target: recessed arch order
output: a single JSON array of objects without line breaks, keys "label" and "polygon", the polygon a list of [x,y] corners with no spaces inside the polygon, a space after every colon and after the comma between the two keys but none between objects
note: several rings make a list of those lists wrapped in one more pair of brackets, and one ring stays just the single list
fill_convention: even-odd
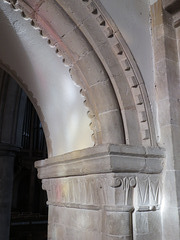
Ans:
[{"label": "recessed arch order", "polygon": [[81,94],[86,98],[85,103],[89,110],[88,113],[91,119],[91,127],[93,131],[93,138],[95,145],[106,143],[111,143],[118,144],[122,143],[134,145],[155,146],[156,144],[152,115],[148,98],[143,79],[135,61],[129,49],[120,32],[101,4],[99,0],[52,0],[48,1],[36,0],[24,0],[12,1],[8,1],[15,10],[20,9],[23,17],[31,22],[32,27],[36,28],[45,39],[46,37],[50,46],[54,48],[55,52],[62,57],[64,63],[70,67],[70,73],[73,79],[81,89]]}]

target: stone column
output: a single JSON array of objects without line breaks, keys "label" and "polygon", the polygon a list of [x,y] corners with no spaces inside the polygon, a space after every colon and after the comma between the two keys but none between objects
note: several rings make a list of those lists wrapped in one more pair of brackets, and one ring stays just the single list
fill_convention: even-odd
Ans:
[{"label": "stone column", "polygon": [[161,216],[162,182],[162,178],[161,174],[139,174],[137,177],[137,186],[135,191],[136,199],[134,215],[134,240],[158,240],[162,239],[162,229]]},{"label": "stone column", "polygon": [[133,225],[134,210],[137,198],[135,195],[138,184],[138,177],[142,174],[159,174],[162,170],[162,151],[159,149],[153,149],[141,147],[136,147],[124,145],[99,145],[99,146],[78,151],[36,162],[35,166],[38,170],[38,176],[42,181],[43,189],[47,190],[49,210],[49,219],[48,240],[90,240],[94,239],[99,240],[130,240],[134,239],[135,231]]},{"label": "stone column", "polygon": [[10,221],[11,215],[11,205],[12,197],[13,179],[14,161],[15,153],[17,150],[17,148],[7,144],[0,143],[0,239],[3,240],[9,240]]}]

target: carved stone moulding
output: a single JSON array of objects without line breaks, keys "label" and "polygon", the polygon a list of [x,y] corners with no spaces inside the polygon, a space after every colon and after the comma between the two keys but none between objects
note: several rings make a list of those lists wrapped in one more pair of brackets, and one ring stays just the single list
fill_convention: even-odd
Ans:
[{"label": "carved stone moulding", "polygon": [[[47,41],[50,47],[54,48],[57,55],[62,57],[65,64],[71,68],[71,74],[72,78],[82,89],[81,93],[85,98],[85,104],[89,110],[88,115],[92,120],[91,128],[94,132],[92,136],[95,145],[108,143],[110,142],[115,144],[122,143],[147,146],[156,146],[156,137],[151,109],[145,85],[138,67],[126,43],[117,27],[99,0],[51,0],[47,1],[39,0],[4,0],[10,3],[15,11],[21,11],[23,18],[31,22],[32,27],[38,30],[43,38],[47,38]],[[119,131],[109,131],[112,121],[119,127]],[[104,81],[109,84],[106,88],[108,94],[103,94],[102,87],[105,87]],[[113,109],[110,103],[114,99],[118,108],[113,104]],[[104,110],[105,104],[99,104],[106,101],[108,109]],[[94,78],[91,74],[98,73]],[[94,95],[94,88],[98,94]],[[131,119],[134,119],[133,124],[133,128]],[[102,78],[104,76],[103,81],[99,82]],[[96,67],[98,65],[102,68]]]},{"label": "carved stone moulding", "polygon": [[161,174],[139,174],[137,178],[137,185],[136,189],[137,197],[137,206],[136,210],[140,212],[142,212],[155,211],[160,209],[162,196],[162,179]]},{"label": "carved stone moulding", "polygon": [[163,166],[163,160],[164,154],[163,150],[159,148],[145,147],[139,147],[127,145],[120,145],[107,144],[103,145],[99,145],[94,147],[76,151],[62,155],[35,162],[35,166],[38,170],[38,176],[40,179],[57,178],[73,176],[78,176],[90,174],[111,173],[115,172],[120,173],[136,173],[157,174],[162,172]]}]

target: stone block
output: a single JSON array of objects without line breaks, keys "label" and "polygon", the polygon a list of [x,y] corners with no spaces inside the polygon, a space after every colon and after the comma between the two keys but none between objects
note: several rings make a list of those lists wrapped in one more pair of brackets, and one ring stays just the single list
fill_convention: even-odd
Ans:
[{"label": "stone block", "polygon": [[162,234],[161,229],[161,215],[160,211],[151,211],[147,212],[136,212],[135,215],[136,222],[135,225],[135,231],[134,233],[136,237],[136,239],[141,240],[157,240],[161,239]]},{"label": "stone block", "polygon": [[[47,24],[51,25],[51,29],[53,29],[58,36],[61,37],[68,33],[69,32],[71,32],[76,26],[74,23],[59,5],[56,1],[55,1],[49,0],[51,1],[44,1],[38,9],[38,12],[37,12],[39,16],[46,20],[46,24]],[[52,15],[53,17],[53,22],[52,19]],[[44,24],[43,21],[42,24]]]},{"label": "stone block", "polygon": [[165,66],[166,66],[166,61],[165,59],[161,59],[160,61],[156,63],[156,67],[155,76],[156,80],[155,87],[157,99],[160,100],[167,98],[169,95],[168,83],[167,74]]},{"label": "stone block", "polygon": [[112,73],[114,77],[116,76],[120,78],[118,79],[123,79],[124,75],[122,68],[119,61],[117,57],[114,53],[112,49],[112,47],[109,42],[105,42],[100,44],[95,47],[98,53],[100,53],[102,57],[102,61],[108,68],[108,72],[110,76],[110,78]]},{"label": "stone block", "polygon": [[66,232],[66,238],[63,240],[72,240],[73,237],[73,240],[84,240],[84,239],[88,240],[97,239],[101,239],[101,233],[97,232],[89,231],[79,231],[70,227],[67,227]]},{"label": "stone block", "polygon": [[92,47],[90,45],[84,37],[80,30],[77,28],[76,28],[71,31],[69,31],[65,34],[64,34],[62,38],[62,42],[64,42],[64,44],[70,51],[72,58],[73,56],[73,61],[75,62],[87,54],[91,51],[92,51]]},{"label": "stone block", "polygon": [[91,86],[98,83],[98,82],[107,81],[108,77],[104,69],[95,52],[93,51],[91,51],[83,57],[78,61],[77,60],[76,64],[79,68],[83,70],[84,77],[86,80],[89,86]]},{"label": "stone block", "polygon": [[57,240],[61,239],[64,240],[77,240],[75,239],[80,240],[88,239],[86,240],[97,239],[101,239],[101,212],[92,210],[79,209],[73,208],[67,208],[49,205],[49,230],[48,239]]},{"label": "stone block", "polygon": [[99,46],[103,44],[107,41],[105,37],[104,36],[103,28],[102,30],[98,27],[97,22],[94,18],[88,17],[90,18],[86,18],[83,22],[84,23],[79,26],[80,30],[82,30],[89,40],[92,45],[94,45],[94,42],[96,46]]},{"label": "stone block", "polygon": [[152,27],[155,28],[157,26],[161,25],[163,22],[162,6],[162,5],[161,1],[155,1],[157,2],[152,2],[155,4],[151,5],[151,9],[152,21],[153,19],[152,23]]},{"label": "stone block", "polygon": [[173,156],[174,156],[173,150],[172,135],[172,130],[171,125],[164,125],[166,126],[161,126],[161,141],[162,147],[166,148],[168,145],[168,151],[166,151],[166,162],[165,160],[166,165],[166,169],[169,170],[174,170],[174,160]]},{"label": "stone block", "polygon": [[130,213],[126,212],[106,212],[105,217],[105,223],[104,232],[105,230],[106,234],[111,235],[118,237],[127,236],[131,236],[131,226],[130,228],[131,222],[131,217]]},{"label": "stone block", "polygon": [[[60,240],[64,240],[68,239],[66,237],[66,231],[67,233],[66,226],[64,225],[54,224],[52,234],[53,234],[52,236],[52,240],[57,240],[62,239]],[[49,234],[48,235],[49,237]]]},{"label": "stone block", "polygon": [[141,137],[140,129],[139,129],[136,127],[134,127],[134,122],[139,120],[137,118],[137,113],[136,108],[135,110],[133,106],[130,108],[127,107],[127,109],[121,111],[124,120],[125,118],[126,122],[127,125],[123,126],[125,127],[126,139],[125,139],[127,144],[138,146],[140,146],[142,142]]},{"label": "stone block", "polygon": [[99,114],[99,119],[101,123],[102,141],[103,144],[110,142],[114,144],[123,143],[124,143],[124,134],[123,130],[122,121],[120,116],[119,111],[115,110],[115,111],[106,112]]},{"label": "stone block", "polygon": [[[176,125],[172,125],[172,136],[173,146],[174,154],[174,158],[177,159],[180,157],[180,151],[179,153],[180,145],[180,140],[179,142],[180,136],[180,128],[178,124]],[[180,165],[179,163],[178,165]]]},{"label": "stone block", "polygon": [[178,209],[174,207],[168,207],[168,205],[165,205],[162,211],[163,230],[163,240],[167,240],[171,239],[172,240],[176,240],[180,238],[179,229],[179,222]]},{"label": "stone block", "polygon": [[161,126],[169,125],[171,122],[170,107],[171,107],[170,100],[171,99],[168,98],[164,99],[160,101],[159,102],[159,122]]},{"label": "stone block", "polygon": [[155,64],[161,61],[165,58],[165,53],[166,55],[165,48],[164,37],[163,37],[156,39],[154,42],[154,51],[155,53],[154,58]]},{"label": "stone block", "polygon": [[178,89],[179,89],[180,78],[179,74],[178,63],[168,59],[161,61],[156,64],[156,90],[158,99],[161,100],[165,98],[167,99],[169,96],[175,98],[179,99],[179,93]]},{"label": "stone block", "polygon": [[172,28],[172,24],[170,24],[166,23],[164,26],[164,32],[165,36],[175,39],[176,39],[176,32],[174,28],[173,26]]},{"label": "stone block", "polygon": [[[133,111],[137,106],[134,101],[134,87],[133,92],[129,86],[128,82],[125,80],[126,78],[121,68],[115,63],[115,65],[111,67],[110,66],[111,72],[112,73],[113,73],[117,71],[118,73],[117,75],[113,75],[111,78],[112,82],[115,82],[116,89],[126,89],[126,91],[121,91],[120,95],[122,96],[119,98],[118,99],[121,109],[121,111],[127,110],[132,110],[133,113]],[[117,98],[119,95],[119,91],[117,91]],[[135,118],[136,118],[136,116],[132,117]],[[129,120],[127,117],[127,121]]]},{"label": "stone block", "polygon": [[179,64],[177,62],[167,59],[166,62],[166,68],[168,83],[169,94],[172,98],[177,99],[179,99],[180,80]]},{"label": "stone block", "polygon": [[70,227],[75,229],[79,231],[92,231],[96,232],[96,231],[100,232],[101,230],[101,212],[99,211],[84,209],[70,208],[55,206],[51,206],[50,204],[49,209],[49,217],[48,221],[51,225],[53,224],[65,226],[66,228],[70,226]]},{"label": "stone block", "polygon": [[89,17],[87,13],[88,12],[86,3],[82,1],[77,4],[77,2],[76,1],[68,0],[56,0],[56,2],[62,6],[62,7],[76,23],[79,26],[83,25],[84,20],[88,19]]},{"label": "stone block", "polygon": [[145,148],[146,154],[152,156],[160,156],[158,157],[162,156],[160,157],[165,157],[166,154],[165,149],[157,147],[149,147],[149,146]]},{"label": "stone block", "polygon": [[[148,150],[148,154],[151,152],[148,149],[150,148],[146,148],[142,146],[135,146],[123,144],[121,145],[110,145],[110,151],[115,152],[121,152],[127,154],[134,155],[138,154],[137,155],[141,154],[139,155],[143,155],[145,156]],[[160,152],[160,151],[158,151],[157,153],[159,156]]]},{"label": "stone block", "polygon": [[175,40],[176,36],[176,32],[173,26],[172,27],[172,22],[171,22],[168,20],[169,16],[168,14],[168,16],[165,14],[163,14],[164,18],[164,24],[157,25],[157,26],[153,28],[153,31],[154,35],[157,39],[161,37],[166,36],[172,38],[174,38]]},{"label": "stone block", "polygon": [[[171,104],[170,113],[170,119],[169,123],[176,126],[180,126],[180,110],[179,112],[180,106],[180,99],[178,99],[170,98],[170,106]],[[168,122],[167,123],[168,125]]]},{"label": "stone block", "polygon": [[81,87],[82,90],[83,88],[83,92],[84,90],[87,94],[83,94],[86,96],[88,94],[87,91],[86,90],[88,85],[87,84],[84,80],[84,78],[82,72],[78,69],[79,68],[75,65],[71,68],[70,73],[72,79],[75,83],[77,85]]},{"label": "stone block", "polygon": [[90,94],[95,97],[92,97],[97,99],[95,108],[97,109],[98,113],[101,113],[113,110],[115,110],[119,111],[119,107],[116,98],[114,97],[115,95],[114,91],[110,82],[110,81],[106,80],[108,81],[99,82],[96,84],[90,87]]},{"label": "stone block", "polygon": [[175,207],[173,208],[177,207],[178,203],[177,201],[176,186],[176,178],[175,171],[166,171],[165,177],[164,180],[163,197],[162,203],[163,207],[163,211],[167,206]]},{"label": "stone block", "polygon": [[149,213],[145,212],[138,212],[134,215],[136,215],[136,228],[135,230],[137,235],[148,234],[149,232],[149,227],[147,214]]},{"label": "stone block", "polygon": [[178,62],[177,46],[177,44],[176,39],[171,38],[169,37],[165,37],[165,44],[166,54],[166,58],[167,58],[176,62]]}]

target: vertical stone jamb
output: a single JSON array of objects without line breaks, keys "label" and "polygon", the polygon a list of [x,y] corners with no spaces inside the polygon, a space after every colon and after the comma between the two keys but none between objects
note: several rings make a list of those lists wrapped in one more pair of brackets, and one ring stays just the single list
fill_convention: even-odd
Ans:
[{"label": "vertical stone jamb", "polygon": [[135,206],[136,204],[136,210],[134,213],[134,240],[140,240],[144,239],[149,240],[158,240],[162,239],[161,218],[161,211],[160,213],[162,194],[162,179],[161,174],[140,174],[137,178],[137,186],[135,196],[136,194],[136,201]]},{"label": "vertical stone jamb", "polygon": [[[179,69],[178,50],[176,29],[178,22],[176,17],[180,7],[179,1],[165,0],[158,0],[155,4],[151,6],[152,24],[152,31],[154,55],[155,85],[157,95],[158,113],[160,136],[159,144],[166,149],[166,159],[163,177],[163,202],[161,211],[162,215],[163,237],[164,240],[176,240],[180,238],[179,225],[179,207],[180,205],[178,185],[180,174],[179,153],[180,143],[179,145],[180,133],[180,123],[179,119],[180,113],[179,107],[180,79]],[[173,7],[178,3],[177,8]],[[167,10],[166,12],[163,7]]]}]

